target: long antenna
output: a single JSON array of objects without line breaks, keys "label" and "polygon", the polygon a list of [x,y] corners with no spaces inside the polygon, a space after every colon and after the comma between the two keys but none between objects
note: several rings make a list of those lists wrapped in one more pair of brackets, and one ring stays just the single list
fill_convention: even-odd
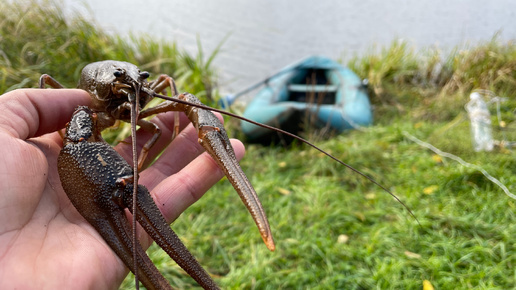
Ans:
[{"label": "long antenna", "polygon": [[254,121],[232,113],[222,110],[210,107],[205,105],[192,103],[176,98],[166,96],[155,93],[153,93],[153,97],[156,97],[171,101],[188,105],[216,112],[230,116],[250,123],[255,125],[279,132],[286,135],[294,138],[310,146],[315,149],[324,154],[335,161],[372,182],[383,190],[389,194],[401,204],[412,216],[417,222],[421,226],[420,222],[410,208],[388,189],[370,177],[327,152],[308,141],[296,135],[286,131],[264,124]]},{"label": "long antenna", "polygon": [[136,125],[139,113],[138,111],[139,101],[139,85],[135,84],[135,96],[134,100],[130,100],[131,102],[131,127],[132,145],[133,167],[133,189],[132,218],[132,225],[133,229],[132,233],[133,253],[133,262],[135,281],[135,288],[138,290],[139,288],[138,270],[137,247],[137,242],[138,244],[136,229],[137,231],[137,212],[136,208],[137,203],[138,183],[139,172],[138,171],[138,160],[136,138]]}]

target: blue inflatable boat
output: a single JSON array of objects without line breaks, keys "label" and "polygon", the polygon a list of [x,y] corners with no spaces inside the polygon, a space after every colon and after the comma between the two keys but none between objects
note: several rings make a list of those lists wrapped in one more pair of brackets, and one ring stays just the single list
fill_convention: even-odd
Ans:
[{"label": "blue inflatable boat", "polygon": [[[348,129],[352,129],[358,126],[366,126],[372,124],[372,111],[365,87],[361,79],[349,69],[330,59],[324,57],[312,56],[286,68],[267,80],[264,88],[257,93],[244,112],[244,117],[297,134],[306,127],[306,120],[310,119],[310,125],[319,128],[327,128],[336,133],[340,133]],[[264,143],[277,139],[279,133],[242,121],[241,126],[244,133],[249,141]],[[311,115],[307,119],[307,114]]]}]

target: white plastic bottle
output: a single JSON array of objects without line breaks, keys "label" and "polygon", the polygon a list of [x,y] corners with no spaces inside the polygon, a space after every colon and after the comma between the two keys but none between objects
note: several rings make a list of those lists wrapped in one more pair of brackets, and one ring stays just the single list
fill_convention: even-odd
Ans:
[{"label": "white plastic bottle", "polygon": [[473,92],[470,96],[470,100],[465,107],[468,112],[469,117],[471,125],[471,130],[474,149],[476,151],[492,151],[493,147],[493,142],[491,122],[490,113],[488,109],[486,104],[479,93]]}]

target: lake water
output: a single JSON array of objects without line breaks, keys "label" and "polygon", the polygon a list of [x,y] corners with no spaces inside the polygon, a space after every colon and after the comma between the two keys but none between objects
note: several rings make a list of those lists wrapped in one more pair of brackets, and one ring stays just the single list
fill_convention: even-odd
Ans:
[{"label": "lake water", "polygon": [[349,60],[352,56],[362,54],[375,46],[380,47],[389,45],[394,39],[405,39],[418,48],[436,46],[446,51],[455,46],[491,39],[495,33],[500,32],[500,40],[516,39],[516,0],[487,1],[475,0],[424,0],[420,1],[398,0],[385,1],[365,0],[275,1],[271,0],[255,1],[222,0],[214,1],[191,0],[159,1],[118,0],[114,1],[98,0],[87,0],[89,10],[84,8],[83,0],[64,0],[65,9],[75,9],[89,16],[108,32],[126,35],[130,32],[143,33],[177,42],[179,46],[195,54],[197,50],[196,37],[200,38],[205,51],[208,55],[224,38],[228,37],[214,64],[220,75],[219,84],[223,93],[230,92],[235,93],[263,79],[287,65],[312,54],[323,55],[336,59]]}]

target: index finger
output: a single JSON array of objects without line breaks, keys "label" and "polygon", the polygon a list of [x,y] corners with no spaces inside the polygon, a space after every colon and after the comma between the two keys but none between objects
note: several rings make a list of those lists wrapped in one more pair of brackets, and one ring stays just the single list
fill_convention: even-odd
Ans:
[{"label": "index finger", "polygon": [[83,90],[75,89],[19,89],[0,96],[0,130],[6,131],[14,137],[21,139],[26,139],[39,136],[56,131],[64,127],[71,117],[75,108],[79,105],[90,105],[91,101],[88,93]]}]

